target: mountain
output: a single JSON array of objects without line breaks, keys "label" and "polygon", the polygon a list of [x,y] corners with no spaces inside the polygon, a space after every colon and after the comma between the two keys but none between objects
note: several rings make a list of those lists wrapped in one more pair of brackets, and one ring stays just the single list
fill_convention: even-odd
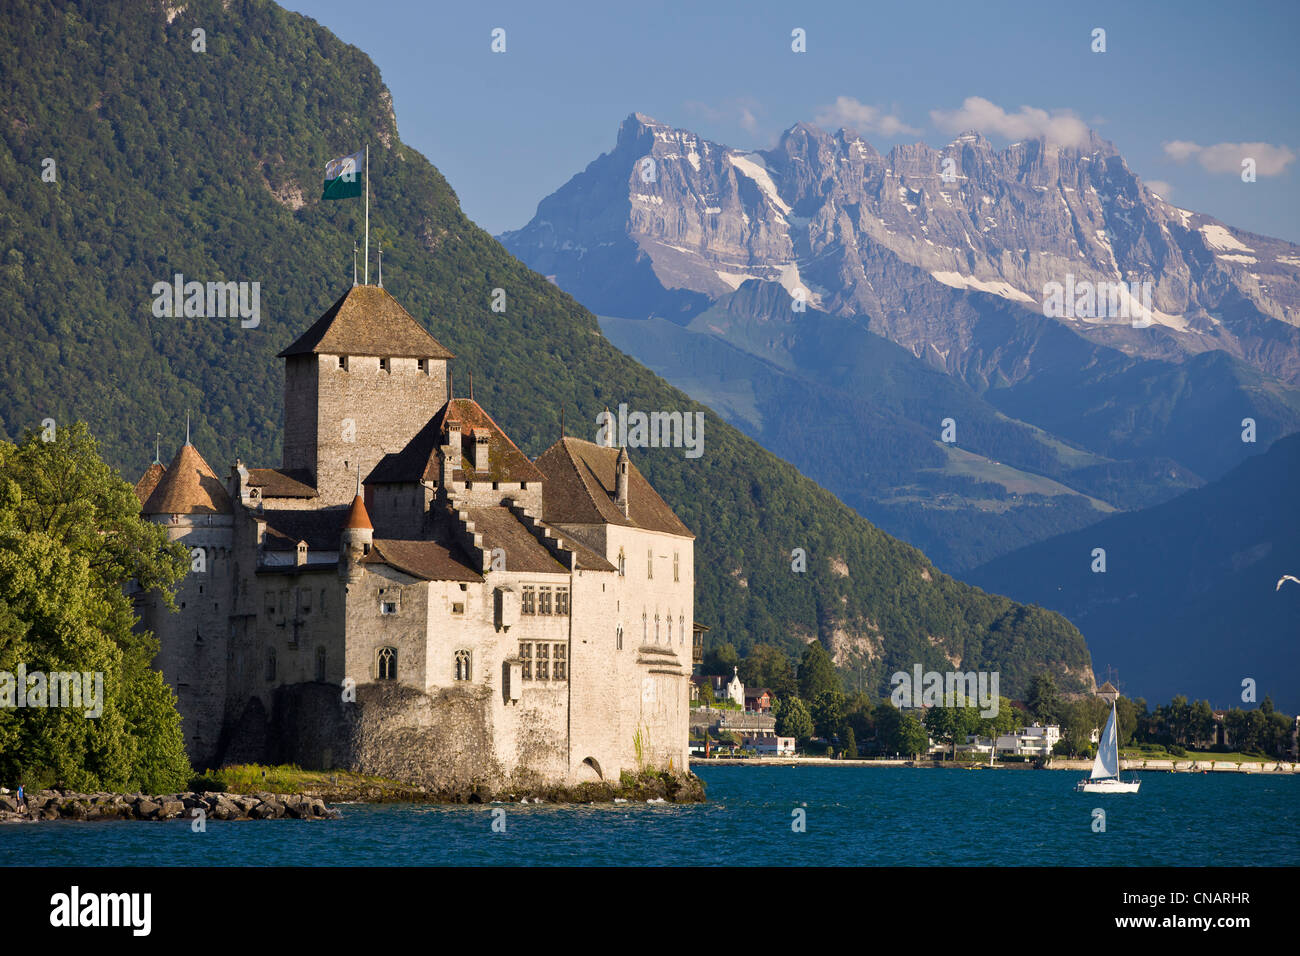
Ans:
[{"label": "mountain", "polygon": [[[1270,694],[1278,707],[1289,712],[1300,705],[1300,646],[1296,640],[1300,609],[1300,586],[1290,582],[1276,586],[1284,574],[1300,577],[1300,510],[1296,497],[1296,476],[1300,474],[1300,433],[1276,441],[1265,454],[1250,458],[1219,480],[1154,507],[1108,518],[1085,530],[1050,538],[970,571],[970,581],[1061,612],[1085,630],[1097,667],[1116,667],[1125,694],[1164,702],[1177,693],[1208,699],[1217,706],[1241,706],[1243,678],[1256,680],[1258,701]],[[1105,549],[1106,572],[1093,572],[1093,549]]]},{"label": "mountain", "polygon": [[[0,49],[12,83],[0,111],[0,239],[5,250],[0,288],[0,429],[10,437],[45,420],[88,420],[109,459],[133,482],[152,459],[157,431],[175,446],[192,412],[194,442],[221,473],[239,456],[252,466],[279,464],[283,364],[275,355],[318,318],[352,280],[352,242],[361,235],[362,203],[318,201],[324,163],[370,143],[373,241],[384,243],[384,286],[453,353],[456,382],[474,372],[476,396],[527,453],[535,457],[560,434],[562,414],[571,434],[594,433],[603,407],[705,413],[704,454],[694,459],[673,448],[633,449],[638,467],[696,535],[697,619],[710,625],[712,642],[775,643],[792,652],[819,638],[860,686],[880,693],[892,671],[913,665],[1000,670],[1005,694],[1023,695],[1033,674],[1050,669],[1068,689],[1094,686],[1083,635],[1062,617],[966,586],[941,572],[919,551],[886,535],[808,479],[612,346],[589,311],[525,266],[465,217],[451,188],[428,160],[401,142],[390,99],[374,63],[311,21],[264,1],[106,4],[66,1],[13,3],[0,29]],[[180,273],[188,280],[260,283],[260,314],[254,326],[234,318],[168,318],[155,314],[153,288]],[[807,553],[807,572],[792,571],[794,549]],[[206,51],[194,51],[191,30],[206,30]],[[46,157],[55,160],[56,180],[42,181]],[[506,293],[506,311],[492,311],[498,288]]]},{"label": "mountain", "polygon": [[[615,146],[541,203],[528,225],[500,237],[507,248],[600,314],[615,342],[697,397],[725,392],[716,376],[696,374],[690,355],[705,347],[698,337],[682,338],[670,326],[713,337],[781,369],[812,396],[834,378],[842,405],[864,411],[866,421],[900,413],[931,446],[945,417],[958,422],[955,461],[935,475],[936,448],[913,444],[903,453],[892,430],[839,428],[830,443],[849,459],[837,471],[818,458],[807,473],[956,572],[1050,533],[1084,525],[1114,508],[1141,508],[1219,476],[1261,446],[1221,440],[1253,417],[1261,445],[1300,426],[1300,246],[1245,233],[1162,201],[1129,170],[1113,145],[1092,134],[1069,146],[1038,139],[996,150],[978,133],[963,134],[942,150],[919,144],[881,154],[850,129],[831,134],[801,122],[787,131],[773,150],[744,152],[634,113],[621,125]],[[1104,283],[1151,324],[1144,329],[1113,317],[1061,318],[1044,307],[1044,290],[1054,281],[1072,292]],[[885,354],[884,340],[910,356],[890,355],[891,384],[925,396],[940,371],[961,386],[899,410],[844,352]],[[732,410],[728,419],[792,461],[800,449]],[[953,483],[974,471],[993,482],[994,494]],[[667,319],[649,328],[615,320]],[[1088,304],[1070,295],[1075,315]]]}]

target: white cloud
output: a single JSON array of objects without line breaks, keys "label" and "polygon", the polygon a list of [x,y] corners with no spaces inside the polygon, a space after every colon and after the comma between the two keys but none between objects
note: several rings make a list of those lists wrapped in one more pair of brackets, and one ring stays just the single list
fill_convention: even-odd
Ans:
[{"label": "white cloud", "polygon": [[1255,159],[1257,176],[1279,175],[1296,157],[1290,148],[1260,142],[1248,143],[1220,143],[1209,146],[1202,146],[1194,142],[1177,140],[1162,143],[1165,154],[1180,164],[1194,158],[1206,171],[1213,173],[1240,173],[1243,159]]},{"label": "white cloud", "polygon": [[879,108],[862,103],[853,97],[838,96],[833,104],[819,107],[813,118],[814,125],[833,130],[846,127],[861,133],[878,132],[885,136],[908,135],[913,136],[920,135],[920,131],[904,123],[896,114],[883,114]]},{"label": "white cloud", "polygon": [[1146,180],[1144,184],[1163,199],[1167,200],[1171,198],[1175,188],[1169,183],[1165,181],[1155,180]]},{"label": "white cloud", "polygon": [[952,133],[973,129],[986,134],[992,134],[1011,140],[1021,140],[1042,137],[1052,143],[1062,146],[1079,146],[1088,142],[1088,126],[1070,110],[1047,111],[1023,105],[1017,113],[1009,113],[990,101],[981,97],[973,96],[965,99],[961,107],[955,110],[932,110],[929,117],[937,128]]}]

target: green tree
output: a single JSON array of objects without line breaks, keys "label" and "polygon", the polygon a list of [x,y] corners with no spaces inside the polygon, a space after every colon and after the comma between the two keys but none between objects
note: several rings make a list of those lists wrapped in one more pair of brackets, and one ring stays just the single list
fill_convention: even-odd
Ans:
[{"label": "green tree", "polygon": [[845,724],[842,729],[840,734],[841,742],[841,756],[847,758],[857,758],[858,752],[854,731],[852,726]]},{"label": "green tree", "polygon": [[846,699],[844,694],[838,691],[822,691],[813,702],[810,711],[813,718],[815,734],[828,739],[845,723]]},{"label": "green tree", "polygon": [[925,751],[928,746],[929,738],[925,728],[917,717],[909,711],[901,713],[894,750],[899,753],[908,754],[915,758]]},{"label": "green tree", "polygon": [[60,707],[0,709],[0,779],[37,781],[80,789],[139,789],[155,793],[182,788],[190,775],[174,695],[151,665],[158,646],[152,634],[136,632],[133,604],[124,588],[131,582],[146,590],[160,589],[171,605],[171,588],[189,569],[186,549],[168,541],[163,527],[141,519],[134,491],[99,458],[97,446],[84,423],[59,427],[52,442],[29,431],[19,446],[0,441],[0,669],[13,673],[21,662],[29,672],[75,671],[103,674],[102,714],[88,718],[84,709]]},{"label": "green tree", "polygon": [[815,640],[808,644],[803,653],[797,672],[799,695],[805,702],[815,701],[819,695],[828,691],[843,692],[842,682],[829,655],[819,641]]},{"label": "green tree", "polygon": [[1059,723],[1061,712],[1061,705],[1055,680],[1051,674],[1044,673],[1036,676],[1031,680],[1026,702],[1030,714],[1043,725]]},{"label": "green tree", "polygon": [[713,707],[716,701],[711,681],[705,680],[700,683],[700,701],[707,707]]},{"label": "green tree", "polygon": [[1139,728],[1147,718],[1147,706],[1144,699],[1130,700],[1122,696],[1116,700],[1117,722],[1117,737],[1120,747],[1125,746],[1132,742],[1138,735]]},{"label": "green tree", "polygon": [[777,699],[798,695],[798,685],[794,666],[784,651],[772,644],[758,644],[752,648],[746,657],[739,663],[739,675],[747,688],[768,688]]},{"label": "green tree", "polygon": [[702,662],[702,670],[704,674],[732,676],[733,670],[739,663],[739,656],[734,645],[728,642],[705,652]]},{"label": "green tree", "polygon": [[811,738],[814,732],[814,723],[806,705],[800,698],[794,697],[780,702],[776,722],[777,735],[795,738],[801,745]]},{"label": "green tree", "polygon": [[974,706],[954,707],[935,706],[927,709],[923,722],[929,736],[937,741],[950,743],[952,747],[952,755],[955,760],[957,743],[966,741],[967,736],[976,732],[980,724],[979,711]]}]

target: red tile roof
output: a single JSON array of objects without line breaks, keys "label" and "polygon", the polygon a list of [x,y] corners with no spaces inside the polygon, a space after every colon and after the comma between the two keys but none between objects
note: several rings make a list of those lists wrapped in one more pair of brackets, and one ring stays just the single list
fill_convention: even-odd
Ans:
[{"label": "red tile roof", "polygon": [[347,519],[344,525],[344,529],[353,529],[374,530],[363,500],[362,495],[356,495],[349,510]]},{"label": "red tile roof", "polygon": [[439,480],[439,448],[447,441],[444,426],[449,413],[462,424],[462,463],[466,460],[469,446],[473,444],[472,429],[484,429],[490,434],[489,449],[490,468],[485,474],[462,468],[453,472],[453,481],[542,482],[544,475],[510,439],[496,422],[473,399],[455,398],[445,404],[400,452],[386,455],[365,479],[366,484],[399,484]]}]

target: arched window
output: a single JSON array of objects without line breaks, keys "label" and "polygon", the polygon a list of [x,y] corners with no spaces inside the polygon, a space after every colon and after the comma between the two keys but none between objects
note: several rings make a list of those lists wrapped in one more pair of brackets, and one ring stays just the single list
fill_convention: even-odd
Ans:
[{"label": "arched window", "polygon": [[623,548],[619,549],[617,565],[618,565],[618,575],[621,577],[625,577],[626,573],[626,556]]},{"label": "arched window", "polygon": [[679,646],[684,646],[685,627],[684,624],[684,615],[679,615]]},{"label": "arched window", "polygon": [[277,658],[275,648],[269,648],[267,653],[266,666],[266,680],[271,681],[275,680],[276,676]]},{"label": "arched window", "polygon": [[379,649],[376,656],[376,666],[377,680],[397,680],[397,649],[388,645]]},{"label": "arched window", "polygon": [[455,680],[460,681],[471,681],[471,651],[462,649],[455,652]]},{"label": "arched window", "polygon": [[656,626],[655,635],[655,642],[657,645],[660,641],[660,616],[658,611],[655,616],[655,622]]},{"label": "arched window", "polygon": [[620,650],[623,649],[623,637],[624,631],[622,623],[618,623],[616,626],[616,649]]},{"label": "arched window", "polygon": [[647,614],[643,609],[642,621],[643,619],[643,644],[649,644],[648,631],[648,619]]},{"label": "arched window", "polygon": [[674,582],[678,582],[680,579],[679,575],[680,567],[679,552],[674,551],[673,556],[673,578]]},{"label": "arched window", "polygon": [[326,679],[326,650],[323,646],[316,649],[316,680],[323,683]]},{"label": "arched window", "polygon": [[668,615],[667,620],[667,644],[671,645],[672,627],[671,615]]}]

